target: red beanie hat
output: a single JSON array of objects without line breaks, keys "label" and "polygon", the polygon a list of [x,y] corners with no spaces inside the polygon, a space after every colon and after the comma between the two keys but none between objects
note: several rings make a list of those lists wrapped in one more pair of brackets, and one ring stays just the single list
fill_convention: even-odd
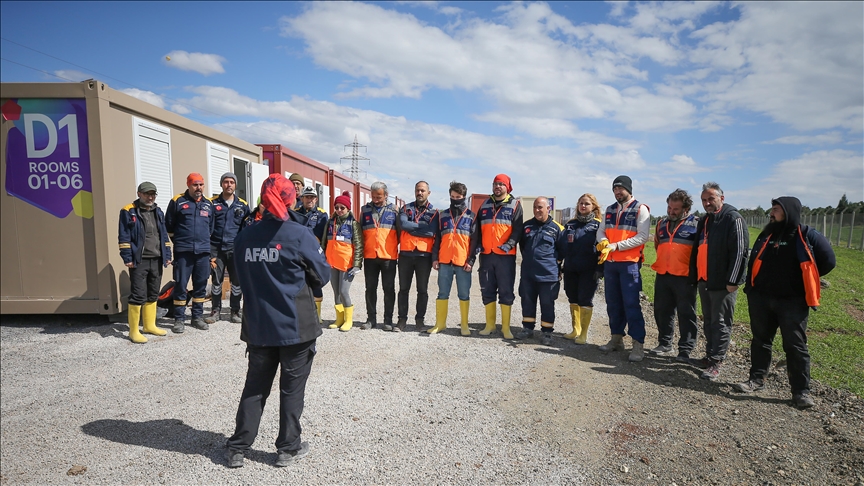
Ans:
[{"label": "red beanie hat", "polygon": [[334,208],[336,204],[341,204],[351,210],[351,200],[349,191],[344,191],[341,195],[335,198]]},{"label": "red beanie hat", "polygon": [[204,181],[203,177],[200,173],[194,172],[190,173],[187,177],[186,184],[187,182],[187,187],[190,186],[195,183],[203,183]]},{"label": "red beanie hat", "polygon": [[296,201],[296,190],[292,182],[285,178],[282,174],[273,173],[263,182],[261,190],[261,201],[267,211],[282,221],[287,221],[289,217],[288,209],[293,207]]},{"label": "red beanie hat", "polygon": [[495,176],[493,183],[496,182],[500,182],[504,184],[505,184],[508,193],[511,193],[512,191],[511,181],[510,177],[505,174],[502,173]]}]

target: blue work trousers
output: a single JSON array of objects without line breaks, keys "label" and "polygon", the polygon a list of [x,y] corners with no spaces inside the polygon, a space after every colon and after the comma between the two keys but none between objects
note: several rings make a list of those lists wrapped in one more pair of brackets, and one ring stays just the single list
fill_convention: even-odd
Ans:
[{"label": "blue work trousers", "polygon": [[551,333],[554,327],[555,313],[555,302],[558,297],[560,289],[560,281],[548,282],[539,282],[524,277],[520,279],[519,292],[521,298],[521,302],[523,319],[523,327],[534,330],[536,321],[537,302],[539,298],[541,313],[541,330],[545,333]]},{"label": "blue work trousers", "polygon": [[454,277],[457,285],[457,295],[459,300],[466,301],[470,299],[470,290],[472,282],[471,273],[464,270],[462,266],[457,266],[450,264],[440,264],[438,271],[438,284],[439,290],[437,299],[442,300],[449,299],[450,294]]},{"label": "blue work trousers", "polygon": [[502,255],[491,253],[489,254],[480,254],[478,275],[480,284],[482,301],[484,306],[497,300],[502,305],[512,305],[515,300],[514,292],[516,271],[516,255]]},{"label": "blue work trousers", "polygon": [[645,323],[640,304],[640,293],[642,289],[642,283],[640,271],[641,263],[635,262],[614,262],[608,261],[604,264],[605,294],[611,334],[624,335],[626,328],[627,333],[634,340],[644,344],[645,334]]},{"label": "blue work trousers", "polygon": [[191,276],[192,283],[192,318],[203,318],[203,305],[206,300],[207,281],[211,274],[210,259],[209,253],[176,252],[173,264],[173,276],[175,283],[172,296],[174,303],[174,319],[184,319],[187,300],[187,287]]}]

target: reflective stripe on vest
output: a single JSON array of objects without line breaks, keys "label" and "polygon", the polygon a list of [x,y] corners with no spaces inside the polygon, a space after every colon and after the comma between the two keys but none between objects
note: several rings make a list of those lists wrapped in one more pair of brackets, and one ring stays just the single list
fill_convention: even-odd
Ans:
[{"label": "reflective stripe on vest", "polygon": [[[639,211],[642,205],[635,199],[625,208],[619,212],[615,210],[619,205],[617,203],[609,206],[606,211],[605,216],[605,234],[610,243],[617,243],[633,237],[638,234],[637,223]],[[644,260],[643,252],[644,244],[637,247],[622,251],[616,251],[609,253],[608,260],[615,262],[640,262]]]},{"label": "reflective stripe on vest", "polygon": [[350,215],[337,229],[335,217],[331,225],[329,224],[326,236],[327,242],[325,255],[328,263],[333,267],[341,271],[347,271],[353,267],[354,247],[352,243],[353,233],[353,229],[352,222],[355,220]]},{"label": "reflective stripe on vest", "polygon": [[[800,263],[805,291],[805,298],[806,302],[809,307],[818,307],[820,302],[821,294],[821,283],[817,265],[810,249],[806,241],[799,225],[797,232],[799,238],[796,241],[796,253]],[[766,239],[753,261],[752,274],[750,278],[750,285],[755,287],[755,279],[761,267],[761,256],[767,246],[768,240]]]},{"label": "reflective stripe on vest", "polygon": [[375,210],[371,204],[363,205],[362,212],[362,220],[361,225],[363,233],[364,243],[364,258],[378,258],[390,260],[396,260],[398,252],[398,242],[396,230],[396,220],[397,216],[395,211],[390,204],[386,206],[380,211],[380,220],[376,221],[372,214]]},{"label": "reflective stripe on vest", "polygon": [[508,195],[509,200],[499,206],[496,211],[492,198],[487,199],[480,208],[477,218],[480,224],[483,252],[485,254],[492,253],[504,255],[516,255],[516,250],[515,246],[508,252],[504,252],[498,248],[509,240],[512,232],[512,219],[516,209],[519,205],[519,200],[511,195]]},{"label": "reflective stripe on vest", "polygon": [[466,209],[454,220],[451,209],[440,213],[439,225],[441,232],[441,243],[438,260],[442,264],[452,264],[458,266],[464,266],[467,261],[470,244],[471,227],[474,219],[474,215],[470,210]]},{"label": "reflective stripe on vest", "polygon": [[[400,250],[407,251],[431,252],[434,241],[434,237],[420,237],[414,236],[403,230],[400,236]],[[418,214],[415,203],[410,203],[406,206],[408,211],[414,213],[413,218],[409,213],[409,217],[416,223],[421,221],[428,224],[434,216],[436,210],[432,208],[432,205],[427,203],[427,208]]]},{"label": "reflective stripe on vest", "polygon": [[698,234],[696,230],[697,221],[695,215],[690,215],[678,223],[676,227],[670,231],[669,222],[665,219],[665,225],[661,224],[664,220],[659,221],[655,233],[658,239],[657,254],[657,261],[650,267],[660,274],[666,274],[678,276],[689,276],[690,257],[692,252],[693,244]]}]

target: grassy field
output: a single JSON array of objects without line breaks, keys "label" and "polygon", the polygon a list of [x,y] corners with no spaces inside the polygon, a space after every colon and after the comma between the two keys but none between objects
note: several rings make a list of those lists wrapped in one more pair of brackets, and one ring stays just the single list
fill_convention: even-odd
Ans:
[{"label": "grassy field", "polygon": [[[824,278],[831,286],[822,291],[821,307],[816,311],[811,311],[808,327],[808,343],[811,356],[811,373],[813,378],[833,387],[851,391],[860,397],[864,396],[864,278],[864,252],[840,247],[834,247],[838,266]],[[735,331],[749,344],[749,318],[746,295],[740,291],[735,311]],[[646,266],[642,271],[644,292],[653,300],[656,273]],[[775,359],[784,356],[779,331],[773,345]],[[645,246],[646,261],[649,265],[657,259],[652,243]],[[758,228],[750,228],[751,246],[759,232]],[[697,309],[701,315],[701,306],[697,303]]]}]

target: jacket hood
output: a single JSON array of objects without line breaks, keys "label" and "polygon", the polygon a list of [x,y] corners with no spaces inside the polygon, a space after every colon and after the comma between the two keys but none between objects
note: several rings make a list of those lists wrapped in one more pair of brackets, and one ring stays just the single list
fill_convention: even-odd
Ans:
[{"label": "jacket hood", "polygon": [[772,205],[777,204],[784,208],[786,227],[789,228],[800,226],[801,216],[801,210],[802,206],[800,201],[798,198],[789,196],[783,196],[774,199],[771,201]]},{"label": "jacket hood", "polygon": [[724,203],[720,210],[713,216],[718,220],[728,215],[731,212],[736,212],[737,208],[729,204]]}]

